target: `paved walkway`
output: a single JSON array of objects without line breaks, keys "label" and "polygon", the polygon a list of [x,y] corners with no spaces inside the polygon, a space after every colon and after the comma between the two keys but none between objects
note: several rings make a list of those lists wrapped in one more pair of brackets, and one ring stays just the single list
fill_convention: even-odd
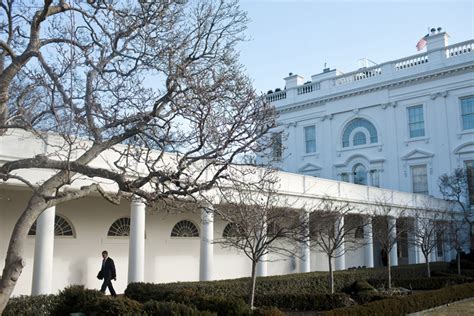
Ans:
[{"label": "paved walkway", "polygon": [[474,298],[470,298],[472,299],[467,299],[460,302],[450,304],[446,306],[439,307],[434,309],[422,312],[416,313],[416,315],[444,316],[465,315],[474,315]]}]

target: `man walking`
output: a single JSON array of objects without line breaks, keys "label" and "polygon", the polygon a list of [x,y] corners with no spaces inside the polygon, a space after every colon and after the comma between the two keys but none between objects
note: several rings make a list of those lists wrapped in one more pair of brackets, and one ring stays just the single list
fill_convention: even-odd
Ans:
[{"label": "man walking", "polygon": [[116,293],[112,285],[111,279],[112,280],[116,281],[116,271],[115,267],[114,262],[109,256],[108,258],[108,253],[105,249],[102,253],[103,260],[102,262],[102,266],[98,276],[100,280],[100,277],[104,278],[103,279],[103,283],[100,291],[105,294],[106,288],[107,286],[111,294],[114,297],[116,297]]}]

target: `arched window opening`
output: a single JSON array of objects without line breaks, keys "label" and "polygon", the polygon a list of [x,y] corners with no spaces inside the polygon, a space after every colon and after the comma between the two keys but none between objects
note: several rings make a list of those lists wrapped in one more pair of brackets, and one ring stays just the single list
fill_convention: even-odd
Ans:
[{"label": "arched window opening", "polygon": [[234,223],[228,223],[225,227],[223,231],[223,237],[225,238],[229,238],[238,237],[238,228],[236,224]]},{"label": "arched window opening", "polygon": [[354,168],[354,183],[356,184],[367,185],[367,171],[364,165],[360,164],[357,164]]},{"label": "arched window opening", "polygon": [[367,142],[365,133],[361,131],[357,132],[356,132],[353,138],[353,145],[356,146],[366,144]]},{"label": "arched window opening", "polygon": [[[55,215],[54,235],[56,236],[75,237],[75,234],[72,226],[66,219],[59,215]],[[29,236],[34,236],[36,235],[37,225],[36,220],[33,225],[31,227],[28,233]]]},{"label": "arched window opening", "polygon": [[196,226],[191,222],[187,220],[183,220],[179,222],[173,227],[173,228],[171,232],[171,237],[182,237],[180,238],[187,237],[199,237],[199,232]]},{"label": "arched window opening", "polygon": [[[342,146],[347,147],[351,146],[350,139],[351,134],[355,129],[360,128],[366,129],[370,138],[370,143],[378,143],[378,138],[377,131],[375,127],[372,123],[365,119],[361,118],[356,118],[348,123],[344,129],[342,140]],[[367,143],[366,135],[362,132],[357,131],[354,136],[353,145],[357,145],[356,142],[356,134],[358,137],[357,142],[362,142],[362,135],[358,135],[359,133],[364,134],[365,144]]]},{"label": "arched window opening", "polygon": [[130,236],[130,218],[126,217],[117,220],[111,225],[108,231],[107,236],[114,237],[121,237]]}]

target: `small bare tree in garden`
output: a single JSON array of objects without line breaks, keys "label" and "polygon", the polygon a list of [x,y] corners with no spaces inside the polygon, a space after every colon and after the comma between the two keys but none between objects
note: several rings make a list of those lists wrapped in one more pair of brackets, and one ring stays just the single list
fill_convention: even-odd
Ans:
[{"label": "small bare tree in garden", "polygon": [[276,192],[278,181],[277,175],[269,169],[259,169],[251,168],[244,174],[253,173],[260,174],[257,180],[251,183],[242,181],[242,177],[228,181],[226,187],[220,187],[221,199],[214,207],[216,216],[228,222],[230,226],[226,236],[220,239],[216,239],[215,243],[222,245],[222,247],[236,249],[242,252],[249,258],[251,266],[251,281],[249,287],[249,305],[253,309],[256,287],[257,264],[269,253],[285,256],[298,256],[298,250],[294,242],[303,230],[303,224],[299,219],[299,211],[285,207],[286,203]]},{"label": "small bare tree in garden", "polygon": [[349,216],[354,216],[355,211],[355,207],[347,202],[336,201],[328,198],[323,198],[319,204],[314,208],[310,214],[310,218],[309,231],[312,248],[316,247],[321,251],[326,254],[329,268],[329,282],[330,292],[334,294],[334,283],[333,260],[345,255],[346,252],[355,250],[363,246],[363,239],[352,239],[357,229],[363,229],[363,221],[349,220]]},{"label": "small bare tree in garden", "polygon": [[[427,271],[427,276],[431,277],[430,261],[432,253],[436,251],[439,243],[445,241],[444,237],[447,230],[447,224],[445,214],[438,212],[434,212],[427,210],[420,210],[416,212],[415,221],[415,225],[411,231],[412,237],[410,241],[411,244],[419,248],[424,257]],[[444,240],[439,240],[440,237]]]},{"label": "small bare tree in garden", "polygon": [[371,211],[373,230],[373,239],[378,242],[381,248],[382,252],[385,252],[387,259],[387,281],[389,291],[392,287],[392,276],[391,265],[392,265],[390,253],[397,247],[397,241],[402,238],[404,234],[406,234],[408,230],[408,226],[404,224],[400,225],[397,225],[397,219],[405,216],[406,212],[406,208],[395,207],[385,200],[381,200],[376,202]]},{"label": "small bare tree in garden", "polygon": [[464,222],[468,225],[471,242],[471,249],[473,246],[472,226],[473,224],[473,213],[471,209],[468,205],[469,203],[470,195],[474,194],[473,192],[469,192],[469,185],[468,180],[473,181],[472,170],[470,175],[465,168],[456,168],[452,174],[442,174],[439,178],[438,182],[439,188],[445,200],[452,201],[457,204],[461,211],[464,218]]},{"label": "small bare tree in garden", "polygon": [[466,221],[463,216],[459,216],[455,212],[451,212],[449,217],[446,223],[446,235],[447,243],[450,247],[456,251],[456,259],[457,271],[460,276],[461,274],[461,262],[460,257],[466,244],[468,244],[470,240],[470,236],[468,232],[470,225]]}]

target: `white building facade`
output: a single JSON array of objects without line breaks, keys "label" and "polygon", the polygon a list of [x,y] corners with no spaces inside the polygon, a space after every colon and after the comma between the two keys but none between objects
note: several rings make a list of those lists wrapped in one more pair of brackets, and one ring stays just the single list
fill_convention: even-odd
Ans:
[{"label": "white building facade", "polygon": [[[213,242],[225,236],[228,223],[218,218],[208,208],[182,209],[171,213],[149,208],[140,200],[124,201],[119,205],[110,204],[97,194],[88,197],[60,204],[44,211],[30,231],[26,241],[24,257],[26,264],[13,295],[55,293],[66,286],[73,284],[82,284],[90,288],[99,288],[101,282],[95,278],[101,265],[101,252],[106,249],[117,265],[117,281],[114,285],[118,293],[123,292],[129,282],[169,282],[225,279],[249,276],[251,266],[248,257],[236,251],[223,248]],[[416,216],[420,215],[419,211],[430,205],[432,211],[453,210],[448,202],[424,195],[366,186],[291,173],[279,172],[280,183],[278,192],[287,207],[303,209],[302,221],[322,197],[354,204],[354,215],[361,220],[370,221],[371,211],[381,200],[394,209],[391,220],[395,223],[408,220],[416,230]],[[12,179],[0,184],[0,255],[4,258],[14,226],[31,196],[31,190],[19,181]],[[327,257],[316,248],[310,248],[310,241],[299,244],[300,253],[293,257],[283,257],[269,253],[267,261],[259,263],[258,274],[262,276],[328,270]],[[380,245],[373,239],[373,231],[378,228],[366,225],[362,232],[347,237],[346,242],[353,238],[364,238],[364,247],[348,252],[333,261],[338,270],[361,266],[372,267],[382,265]],[[40,139],[17,132],[8,133],[0,137],[0,163],[47,153],[49,149]],[[409,232],[389,254],[393,265],[423,262],[420,250],[408,244]],[[440,245],[431,261],[448,261],[454,258],[454,250],[446,245]],[[19,174],[36,183],[46,179],[49,173],[38,169],[25,169]],[[114,153],[103,155],[93,163],[95,167],[108,168]],[[73,182],[70,189],[90,183],[91,179]],[[104,190],[114,192],[114,185],[104,184]],[[397,210],[409,211],[401,217]]]},{"label": "white building facade", "polygon": [[[278,109],[280,126],[275,133],[274,165],[281,170],[325,178],[409,192],[421,193],[441,197],[438,186],[438,177],[444,173],[451,173],[457,167],[467,168],[470,173],[470,202],[474,205],[474,178],[472,174],[474,166],[474,40],[448,46],[448,34],[444,32],[433,32],[427,38],[426,52],[397,60],[387,62],[348,73],[327,69],[322,73],[312,76],[310,82],[295,73],[285,78],[286,89],[269,92],[266,97]],[[277,148],[280,142],[283,149]]]}]

